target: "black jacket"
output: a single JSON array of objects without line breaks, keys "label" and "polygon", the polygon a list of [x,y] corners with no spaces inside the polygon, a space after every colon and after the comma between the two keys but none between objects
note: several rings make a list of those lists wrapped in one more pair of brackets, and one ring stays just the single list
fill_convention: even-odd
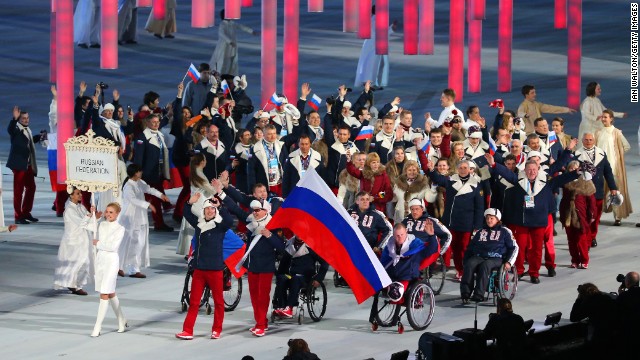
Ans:
[{"label": "black jacket", "polygon": [[189,166],[190,161],[189,150],[189,145],[193,145],[193,139],[192,135],[193,127],[187,127],[183,133],[182,126],[183,125],[181,99],[180,98],[176,98],[173,103],[173,110],[174,118],[171,127],[170,134],[174,135],[175,139],[173,146],[173,151],[172,160],[175,166],[180,167]]},{"label": "black jacket", "polygon": [[349,214],[357,223],[365,238],[371,247],[377,247],[384,246],[392,235],[392,228],[390,223],[386,219],[383,213],[375,209],[373,202],[370,207],[362,213],[360,210],[358,204],[355,204],[348,209]]},{"label": "black jacket", "polygon": [[[14,119],[9,122],[7,130],[10,136],[11,146],[6,166],[12,170],[23,171],[27,170],[28,163],[31,152],[29,143],[30,141],[26,135],[18,128],[18,119]],[[33,134],[33,140],[34,144],[40,142],[41,136]],[[34,165],[33,168],[37,175],[37,170]]]},{"label": "black jacket", "polygon": [[[142,179],[149,184],[160,184],[165,180],[164,170],[159,161],[161,152],[160,148],[152,144],[146,137],[145,132],[136,135],[134,142],[134,155],[133,162],[141,167],[142,171]],[[169,148],[164,148],[164,151],[169,151]]]}]

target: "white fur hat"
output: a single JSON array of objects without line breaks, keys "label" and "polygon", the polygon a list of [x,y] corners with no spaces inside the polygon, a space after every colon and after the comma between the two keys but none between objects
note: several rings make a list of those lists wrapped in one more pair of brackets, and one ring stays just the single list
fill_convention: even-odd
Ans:
[{"label": "white fur hat", "polygon": [[528,154],[528,158],[536,157],[541,158],[542,156],[540,152],[533,150],[535,151],[530,151]]},{"label": "white fur hat", "polygon": [[250,204],[250,208],[253,209],[263,209],[267,211],[269,214],[271,211],[271,204],[265,200],[259,201],[261,200],[252,200]]},{"label": "white fur hat", "polygon": [[115,111],[115,108],[113,104],[109,103],[108,103],[104,105],[103,111],[109,110],[114,111]]},{"label": "white fur hat", "polygon": [[349,101],[347,100],[343,102],[343,108],[350,108],[352,107],[352,103]]}]

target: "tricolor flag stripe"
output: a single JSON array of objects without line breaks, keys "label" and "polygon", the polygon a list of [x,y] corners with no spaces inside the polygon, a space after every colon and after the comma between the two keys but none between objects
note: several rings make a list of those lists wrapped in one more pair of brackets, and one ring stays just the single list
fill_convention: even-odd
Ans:
[{"label": "tricolor flag stripe", "polygon": [[274,92],[269,100],[269,102],[277,106],[282,106],[282,102],[279,99],[278,95]]},{"label": "tricolor flag stripe", "polygon": [[489,136],[489,144],[488,142],[489,147],[489,151],[492,156],[495,155],[496,151],[497,151],[497,147],[495,143],[495,142],[491,136]]},{"label": "tricolor flag stripe", "polygon": [[554,131],[550,131],[548,135],[548,143],[550,147],[553,143],[554,143],[558,141],[558,138],[555,132]]},{"label": "tricolor flag stripe", "polygon": [[222,80],[221,84],[221,88],[225,96],[229,94],[230,93],[230,89],[228,84],[226,80]]},{"label": "tricolor flag stripe", "polygon": [[199,80],[201,76],[200,77],[200,73],[195,66],[191,63],[189,68],[187,74],[193,81],[193,82],[197,83]]},{"label": "tricolor flag stripe", "polygon": [[309,105],[317,112],[322,102],[321,98],[315,94],[314,93],[312,97],[309,101]]},{"label": "tricolor flag stripe", "polygon": [[369,125],[365,126],[363,126],[355,139],[357,142],[357,140],[361,140],[368,139],[373,137],[374,130],[373,126]]},{"label": "tricolor flag stripe", "polygon": [[430,150],[430,139],[431,138],[427,137],[419,144],[420,149],[423,150],[428,156],[428,154]]},{"label": "tricolor flag stripe", "polygon": [[391,281],[384,268],[369,246],[361,232],[343,207],[339,206],[335,197],[330,190],[314,170],[309,170],[303,177],[268,224],[269,229],[288,228],[307,243],[316,253],[336,269],[350,285],[358,303],[361,303],[381,289],[389,285]]}]

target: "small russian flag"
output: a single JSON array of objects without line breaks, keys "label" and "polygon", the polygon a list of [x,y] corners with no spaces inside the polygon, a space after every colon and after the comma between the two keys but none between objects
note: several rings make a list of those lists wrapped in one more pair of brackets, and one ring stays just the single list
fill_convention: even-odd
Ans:
[{"label": "small russian flag", "polygon": [[489,152],[492,156],[495,155],[495,154],[497,150],[497,146],[495,143],[495,142],[491,136],[489,136],[489,141],[488,146],[489,144]]},{"label": "small russian flag", "polygon": [[314,93],[312,97],[309,101],[309,105],[317,112],[322,102],[321,98],[315,94]]},{"label": "small russian flag", "polygon": [[274,92],[269,100],[269,102],[279,107],[282,106],[282,102],[276,93]]},{"label": "small russian flag", "polygon": [[556,131],[550,131],[548,135],[548,144],[549,148],[551,146],[558,141],[558,138],[555,132]]},{"label": "small russian flag", "polygon": [[221,88],[225,97],[229,94],[230,94],[230,89],[228,84],[226,80],[222,80],[221,84]]},{"label": "small russian flag", "polygon": [[187,75],[192,79],[194,83],[197,83],[199,80],[201,76],[200,73],[194,65],[195,64],[191,63],[189,68],[187,72]]},{"label": "small russian flag", "polygon": [[356,141],[359,140],[363,140],[368,139],[373,137],[374,127],[370,125],[366,125],[368,126],[363,126],[355,139]]},{"label": "small russian flag", "polygon": [[419,144],[420,149],[422,150],[427,154],[429,153],[431,145],[430,143],[430,139],[431,138],[427,137]]}]

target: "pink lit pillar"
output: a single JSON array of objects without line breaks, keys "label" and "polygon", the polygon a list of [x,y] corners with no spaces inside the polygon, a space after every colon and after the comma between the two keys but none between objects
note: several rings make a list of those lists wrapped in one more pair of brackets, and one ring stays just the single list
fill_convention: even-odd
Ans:
[{"label": "pink lit pillar", "polygon": [[371,16],[372,0],[359,0],[358,15],[358,30],[357,34],[360,39],[367,39],[371,38]]},{"label": "pink lit pillar", "polygon": [[479,1],[485,3],[481,0],[469,0],[469,6],[467,19],[469,24],[468,37],[468,91],[471,93],[479,93],[481,90],[481,60],[482,38],[482,20],[475,20],[474,18],[476,14],[475,7]]},{"label": "pink lit pillar", "polygon": [[469,11],[471,16],[469,20],[484,20],[485,16],[486,8],[486,4],[485,0],[470,0],[470,4],[469,2],[470,7]]},{"label": "pink lit pillar", "polygon": [[58,133],[57,140],[57,163],[58,167],[57,178],[58,183],[63,184],[66,179],[66,153],[64,150],[64,144],[69,138],[73,136],[74,122],[74,52],[73,29],[73,0],[56,0],[56,40],[57,90],[57,116],[58,122],[57,129]]},{"label": "pink lit pillar", "polygon": [[567,0],[555,0],[554,9],[554,29],[563,29],[567,28]]},{"label": "pink lit pillar", "polygon": [[298,76],[299,54],[299,20],[300,0],[284,0],[284,40],[283,47],[283,91],[286,97],[294,103],[298,97]]},{"label": "pink lit pillar", "polygon": [[151,7],[154,1],[155,0],[137,0],[137,6],[140,7]]},{"label": "pink lit pillar", "polygon": [[403,18],[404,22],[404,55],[417,55],[418,29],[418,0],[404,0]]},{"label": "pink lit pillar", "polygon": [[434,0],[420,0],[420,12],[418,40],[418,54],[425,55],[429,55],[434,54]]},{"label": "pink lit pillar", "polygon": [[166,0],[153,0],[153,5],[152,9],[153,15],[156,20],[162,20],[165,18],[166,12]]},{"label": "pink lit pillar", "polygon": [[100,65],[101,69],[118,69],[118,0],[101,0],[101,44]]},{"label": "pink lit pillar", "polygon": [[277,38],[277,0],[262,0],[262,4],[261,21],[262,25],[261,30],[261,106],[264,106],[276,89],[276,72]]},{"label": "pink lit pillar", "polygon": [[50,26],[50,82],[55,83],[56,81],[56,45],[55,47],[56,39],[56,19],[55,4],[55,0],[52,0],[51,3]]},{"label": "pink lit pillar", "polygon": [[206,0],[206,6],[207,26],[210,27],[216,26],[215,25],[216,20],[215,22],[217,16],[215,8],[215,0]]},{"label": "pink lit pillar", "polygon": [[568,0],[568,50],[567,57],[568,61],[567,72],[567,106],[574,109],[578,109],[580,104],[581,86],[581,65],[582,43],[582,0]]},{"label": "pink lit pillar", "polygon": [[192,0],[191,25],[194,28],[204,28],[208,27],[207,10],[207,0]]},{"label": "pink lit pillar", "polygon": [[307,11],[310,12],[323,12],[324,10],[324,0],[308,0],[308,7]]},{"label": "pink lit pillar", "polygon": [[358,0],[343,0],[343,32],[356,32],[358,29]]},{"label": "pink lit pillar", "polygon": [[240,19],[241,15],[241,5],[240,0],[225,0],[224,4],[225,6],[225,19],[236,20],[236,19]]},{"label": "pink lit pillar", "polygon": [[242,0],[241,6],[244,7],[252,7],[253,5],[253,0]]},{"label": "pink lit pillar", "polygon": [[499,13],[498,36],[498,92],[510,92],[512,85],[512,46],[513,24],[513,0],[499,0]]},{"label": "pink lit pillar", "polygon": [[463,99],[464,51],[464,44],[465,26],[464,22],[465,6],[465,0],[450,0],[450,24],[449,47],[449,59],[448,82],[448,87],[455,90],[456,94],[456,101],[460,103]]},{"label": "pink lit pillar", "polygon": [[376,0],[375,28],[376,39],[375,37],[376,53],[378,55],[388,55],[388,42],[389,20],[389,7],[388,0]]}]

